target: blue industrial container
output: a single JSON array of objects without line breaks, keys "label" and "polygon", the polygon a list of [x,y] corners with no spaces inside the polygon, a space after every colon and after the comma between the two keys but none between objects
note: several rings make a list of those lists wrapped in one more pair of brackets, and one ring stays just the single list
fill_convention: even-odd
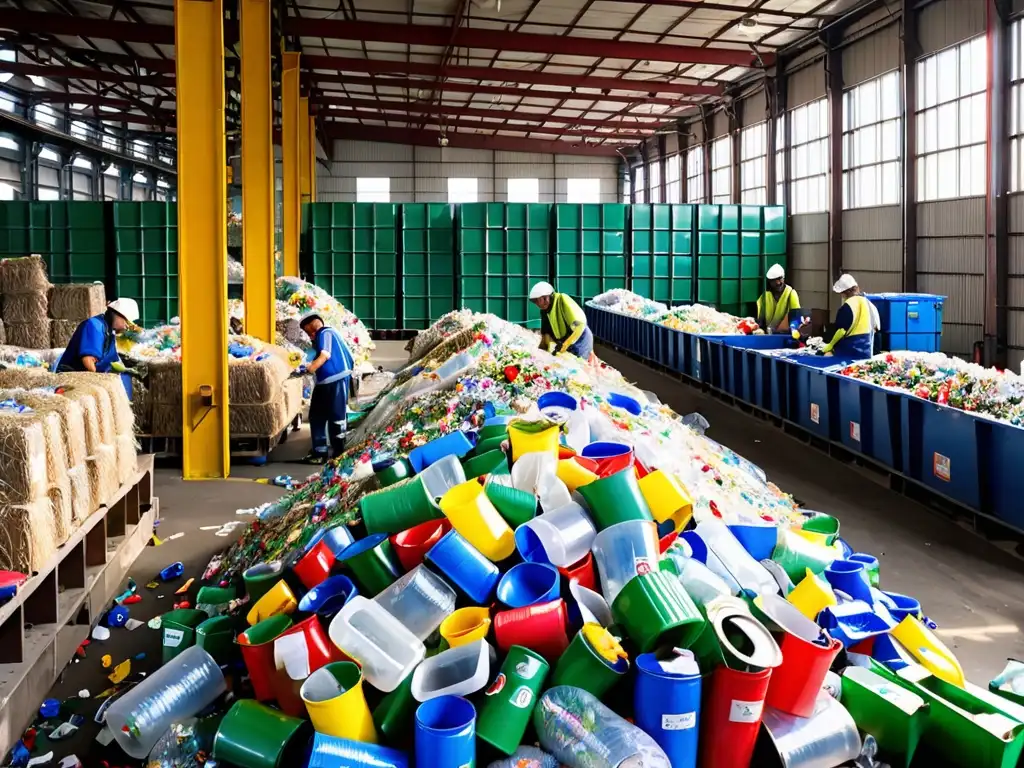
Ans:
[{"label": "blue industrial container", "polygon": [[838,383],[834,377],[827,375],[827,370],[837,370],[847,364],[847,360],[813,355],[797,355],[786,358],[791,366],[789,373],[789,419],[810,432],[826,440],[837,440],[839,431]]},{"label": "blue industrial container", "polygon": [[724,377],[727,392],[746,402],[764,408],[764,395],[758,396],[757,372],[765,358],[758,350],[782,349],[793,345],[793,339],[783,335],[724,335],[711,337],[720,340],[725,368]]},{"label": "blue industrial container", "polygon": [[1020,531],[1024,531],[1024,505],[1021,501],[1024,497],[1024,474],[1020,470],[1021,456],[1024,456],[1024,428],[979,419],[979,463],[982,469],[983,505],[998,519]]},{"label": "blue industrial container", "polygon": [[904,471],[909,477],[950,498],[976,510],[980,510],[981,491],[980,470],[978,457],[979,439],[978,431],[980,419],[959,410],[922,400],[911,395],[902,394],[902,446]]},{"label": "blue industrial container", "polygon": [[928,352],[939,350],[941,334],[944,297],[930,294],[900,293],[866,294],[878,310],[881,327],[880,333],[876,335],[876,351],[906,350]]},{"label": "blue industrial container", "polygon": [[902,471],[903,464],[902,445],[902,409],[903,393],[836,374],[839,400],[839,436],[844,446],[871,458],[888,468],[898,472]]},{"label": "blue industrial container", "polygon": [[789,383],[791,378],[790,373],[796,370],[785,357],[772,357],[765,359],[769,360],[769,410],[784,420],[792,420],[790,409]]}]

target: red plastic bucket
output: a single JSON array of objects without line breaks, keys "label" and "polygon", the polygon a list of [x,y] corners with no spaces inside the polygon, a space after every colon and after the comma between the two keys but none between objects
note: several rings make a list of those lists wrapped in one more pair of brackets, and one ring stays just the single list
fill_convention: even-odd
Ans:
[{"label": "red plastic bucket", "polygon": [[634,453],[631,447],[625,444],[606,442],[594,442],[583,448],[582,457],[593,461],[597,466],[593,470],[600,478],[604,478],[630,467],[634,465]]},{"label": "red plastic bucket", "polygon": [[700,768],[749,768],[760,727],[765,698],[772,673],[771,668],[755,673],[738,671],[720,665],[713,673],[705,694],[700,717]]},{"label": "red plastic bucket", "polygon": [[[278,638],[299,633],[305,637],[310,674],[328,664],[337,661],[351,661],[348,657],[331,642],[317,615],[313,615],[282,633]],[[304,716],[307,711],[299,693],[303,680],[292,680],[284,669],[277,669],[271,650],[271,664],[274,669],[272,688],[280,709],[287,714],[296,717]]]},{"label": "red plastic bucket", "polygon": [[428,521],[405,530],[391,536],[392,547],[405,571],[410,571],[423,562],[425,554],[452,528],[450,521],[446,519]]},{"label": "red plastic bucket", "polygon": [[518,645],[528,648],[550,660],[557,659],[570,644],[567,632],[568,620],[567,606],[562,598],[551,602],[500,612],[494,616],[493,626],[496,640],[500,649],[507,653],[511,646]]},{"label": "red plastic bucket", "polygon": [[[237,637],[236,641],[240,648],[243,660],[249,673],[250,680],[254,690],[255,698],[259,701],[272,701],[275,697],[274,686],[275,670],[274,641],[292,626],[292,618],[283,614],[278,614],[258,623]],[[250,639],[256,641],[250,645]]]},{"label": "red plastic bucket", "polygon": [[293,571],[307,589],[313,589],[327,578],[335,561],[335,556],[324,539],[321,539],[291,567]]},{"label": "red plastic bucket", "polygon": [[838,640],[830,639],[830,644],[826,646],[810,643],[790,633],[785,633],[779,644],[783,655],[783,663],[774,670],[767,693],[766,704],[780,711],[800,717],[809,717],[813,712],[817,695],[822,686],[826,674],[842,646]]},{"label": "red plastic bucket", "polygon": [[596,583],[594,563],[592,554],[588,552],[582,559],[566,567],[559,568],[560,573],[570,581],[575,580],[582,586],[592,590],[596,590]]}]

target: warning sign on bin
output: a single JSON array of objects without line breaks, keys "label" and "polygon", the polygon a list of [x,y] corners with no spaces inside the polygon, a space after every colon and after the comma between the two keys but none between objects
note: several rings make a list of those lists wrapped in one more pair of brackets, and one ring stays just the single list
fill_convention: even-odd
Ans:
[{"label": "warning sign on bin", "polygon": [[810,417],[811,421],[815,424],[819,424],[820,420],[820,412],[819,405],[815,403],[810,403]]},{"label": "warning sign on bin", "polygon": [[940,479],[947,482],[951,480],[951,462],[950,458],[939,453],[935,452],[933,456],[933,474]]},{"label": "warning sign on bin", "polygon": [[861,439],[860,434],[860,424],[851,420],[849,424],[850,438],[859,443]]}]

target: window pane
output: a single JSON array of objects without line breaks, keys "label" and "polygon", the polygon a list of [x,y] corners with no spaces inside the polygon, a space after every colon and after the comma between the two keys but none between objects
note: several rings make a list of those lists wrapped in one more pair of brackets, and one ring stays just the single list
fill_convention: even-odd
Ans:
[{"label": "window pane", "polygon": [[473,203],[478,201],[477,178],[448,178],[448,203]]},{"label": "window pane", "polygon": [[534,203],[539,202],[539,180],[535,178],[528,179],[508,179],[507,184],[507,201],[511,203]]},{"label": "window pane", "polygon": [[390,202],[390,179],[379,177],[365,177],[356,179],[356,202],[370,202],[385,203]]},{"label": "window pane", "polygon": [[[567,203],[601,203],[601,183],[599,179],[581,178],[569,178],[567,182]],[[636,182],[637,186],[636,191],[638,198],[643,195],[643,187],[642,176],[638,173]]]}]

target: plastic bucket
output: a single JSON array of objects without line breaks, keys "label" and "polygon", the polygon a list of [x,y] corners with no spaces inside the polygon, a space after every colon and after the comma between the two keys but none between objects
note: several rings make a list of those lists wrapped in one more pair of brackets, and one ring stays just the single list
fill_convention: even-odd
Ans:
[{"label": "plastic bucket", "polygon": [[655,470],[642,477],[637,483],[656,523],[672,522],[674,530],[678,531],[685,527],[692,515],[692,499],[674,476],[662,470]]},{"label": "plastic bucket", "polygon": [[537,512],[537,497],[532,493],[514,487],[493,482],[488,482],[485,487],[485,495],[508,525],[514,530],[535,517]]},{"label": "plastic bucket", "polygon": [[165,664],[181,653],[194,645],[196,641],[196,628],[210,617],[206,612],[193,609],[179,609],[163,614],[161,623],[162,633],[162,663]]},{"label": "plastic bucket", "polygon": [[826,637],[828,643],[824,645],[807,641],[790,633],[784,633],[779,643],[783,656],[783,663],[774,669],[766,697],[766,704],[780,711],[800,717],[809,717],[813,714],[818,693],[821,689],[826,675],[842,646],[839,641]]},{"label": "plastic bucket", "polygon": [[330,528],[325,531],[322,539],[335,558],[346,548],[354,542],[354,538],[350,529],[345,524],[339,524]]},{"label": "plastic bucket", "polygon": [[276,672],[274,652],[274,641],[292,626],[292,619],[283,613],[255,624],[236,638],[253,687],[256,699],[260,701],[269,701],[275,699],[274,680]]},{"label": "plastic bucket", "polygon": [[835,591],[842,592],[856,600],[863,600],[869,603],[873,602],[867,574],[863,563],[849,560],[836,560],[827,567],[824,573],[825,578],[832,586]]},{"label": "plastic bucket", "polygon": [[493,595],[499,579],[499,569],[456,531],[452,530],[447,533],[426,554],[425,561],[440,571],[447,580],[478,605],[487,605]]},{"label": "plastic bucket", "polygon": [[411,464],[405,459],[391,459],[380,463],[380,465],[375,464],[373,468],[380,488],[386,488],[410,477],[414,474]]},{"label": "plastic bucket", "polygon": [[492,624],[489,608],[468,607],[456,610],[443,620],[440,626],[440,634],[452,649],[485,638],[488,634]]},{"label": "plastic bucket", "polygon": [[237,623],[234,617],[226,616],[217,616],[204,621],[195,628],[195,641],[197,645],[208,653],[220,664],[226,663],[237,657],[237,650],[235,642]]},{"label": "plastic bucket", "polygon": [[745,672],[719,666],[712,673],[701,711],[700,750],[700,764],[702,768],[749,768],[760,728],[763,707],[772,672],[769,668],[756,672]]},{"label": "plastic bucket", "polygon": [[281,579],[285,566],[279,562],[272,563],[260,563],[252,566],[243,572],[243,580],[250,604],[254,604]]},{"label": "plastic bucket", "polygon": [[839,536],[840,530],[840,521],[831,515],[823,514],[818,514],[807,520],[800,528],[801,535],[816,543],[827,546],[831,546]]},{"label": "plastic bucket", "polygon": [[584,447],[581,455],[585,458],[593,460],[596,464],[595,473],[601,478],[617,473],[633,466],[634,459],[632,447],[626,444],[609,442],[594,442]]},{"label": "plastic bucket", "polygon": [[604,529],[594,539],[592,551],[599,575],[602,593],[611,604],[625,585],[637,576],[657,570],[660,557],[656,523],[646,520],[629,520]]},{"label": "plastic bucket", "polygon": [[703,630],[704,620],[699,610],[677,579],[662,571],[655,571],[634,578],[624,586],[610,606],[615,623],[622,626],[629,637],[643,654],[659,646],[670,643],[678,647],[687,648],[694,642]]},{"label": "plastic bucket", "polygon": [[204,586],[199,589],[196,596],[196,605],[202,605],[217,606],[226,605],[238,597],[237,590],[232,586],[225,587],[211,586]]},{"label": "plastic bucket", "polygon": [[[382,698],[373,713],[375,727],[388,743],[397,744],[403,744],[410,743],[412,739],[413,723],[415,711],[418,704],[411,694],[412,676],[410,673],[396,689]],[[325,768],[336,768],[333,764]]]},{"label": "plastic bucket", "polygon": [[301,684],[309,674],[332,662],[349,659],[329,638],[317,616],[313,615],[289,628],[274,640],[274,657],[275,675],[273,681],[274,696],[281,710],[292,716],[303,716],[305,712],[300,693]]},{"label": "plastic bucket", "polygon": [[629,671],[629,661],[617,640],[604,628],[597,624],[585,624],[556,663],[549,687],[564,685],[582,688],[601,700]]},{"label": "plastic bucket", "polygon": [[472,704],[464,698],[453,696],[442,696],[423,703],[417,709],[415,719],[415,743],[416,765],[421,766],[442,766],[456,768],[476,765],[476,753],[475,734],[476,712]]},{"label": "plastic bucket", "polygon": [[237,700],[224,716],[214,737],[212,753],[214,758],[244,768],[287,768],[304,764],[311,732],[309,723],[282,713],[250,699]]},{"label": "plastic bucket", "polygon": [[440,507],[455,529],[474,547],[486,557],[494,562],[499,562],[509,557],[515,550],[514,533],[485,494],[484,487],[474,480],[461,484],[450,489],[440,500]]},{"label": "plastic bucket", "polygon": [[619,393],[609,393],[607,400],[608,404],[614,407],[621,408],[629,413],[638,417],[642,412],[642,406],[636,399]]},{"label": "plastic bucket", "polygon": [[589,554],[596,533],[593,523],[582,506],[574,502],[557,509],[547,512],[519,526],[515,532],[515,542],[520,555],[525,561],[549,563],[558,567],[567,567],[579,561]]},{"label": "plastic bucket", "polygon": [[558,453],[560,429],[557,425],[548,425],[548,422],[534,422],[518,420],[509,425],[508,434],[511,445],[512,461],[516,461],[524,455],[530,453],[549,453],[557,458]]},{"label": "plastic bucket", "polygon": [[729,525],[729,529],[743,547],[755,560],[760,561],[771,558],[777,544],[778,528],[773,525]]},{"label": "plastic bucket", "polygon": [[495,658],[494,650],[485,640],[482,639],[453,648],[449,648],[426,659],[417,666],[412,675],[412,695],[418,701],[426,701],[445,696],[470,696],[483,689],[490,679],[492,664]]},{"label": "plastic bucket", "polygon": [[410,768],[408,756],[402,751],[378,745],[338,738],[321,733],[315,733],[310,758],[306,768],[337,768],[341,766],[348,768]]},{"label": "plastic bucket", "polygon": [[610,607],[604,597],[599,593],[575,580],[569,582],[569,589],[572,599],[568,606],[570,613],[570,619],[575,627],[590,623],[595,623],[605,627],[612,626],[613,620]]},{"label": "plastic bucket", "polygon": [[418,474],[432,464],[448,456],[463,457],[474,448],[476,441],[476,433],[466,433],[458,430],[427,443],[415,449],[409,453],[408,459],[412,467]]},{"label": "plastic bucket", "polygon": [[295,611],[297,607],[297,600],[289,585],[282,579],[272,586],[252,607],[247,615],[247,621],[251,627],[265,619],[280,613],[289,614]]},{"label": "plastic bucket", "polygon": [[867,572],[870,585],[877,588],[880,582],[880,568],[878,559],[872,555],[864,553],[853,553],[846,559],[863,563]]},{"label": "plastic bucket", "polygon": [[566,411],[575,411],[578,407],[578,402],[576,398],[568,393],[560,391],[550,391],[541,395],[537,400],[538,409],[543,413],[548,409],[555,409],[555,415],[562,415],[561,412]]},{"label": "plastic bucket", "polygon": [[299,612],[316,614],[325,617],[330,617],[337,613],[351,597],[358,594],[358,590],[349,577],[344,575],[338,575],[327,579],[306,593],[300,601],[298,607]]},{"label": "plastic bucket", "polygon": [[428,521],[441,518],[443,515],[424,485],[422,478],[418,477],[373,493],[365,494],[359,502],[364,524],[368,533],[373,534],[381,533],[394,534]]},{"label": "plastic bucket", "polygon": [[436,631],[444,619],[454,611],[456,602],[456,593],[442,578],[431,571],[421,564],[379,594],[375,599],[377,603],[397,619],[411,632],[421,640],[425,640]]},{"label": "plastic bucket", "polygon": [[520,608],[535,604],[553,601],[559,597],[560,575],[557,569],[550,565],[526,562],[515,565],[501,577],[497,589],[497,599],[510,608]]},{"label": "plastic bucket", "polygon": [[409,571],[422,563],[425,555],[451,528],[451,523],[446,519],[428,521],[414,527],[398,533],[390,537],[392,548],[404,570]]},{"label": "plastic bucket", "polygon": [[680,673],[664,666],[653,653],[637,656],[635,663],[638,672],[634,690],[634,716],[636,725],[651,736],[665,752],[673,768],[695,768],[697,762],[701,699],[701,675]]},{"label": "plastic bucket", "polygon": [[497,450],[501,451],[503,444],[510,439],[507,432],[503,430],[500,434],[495,434],[479,441],[476,448],[469,456],[475,457]]},{"label": "plastic bucket", "polygon": [[584,557],[568,566],[561,567],[557,570],[571,583],[575,582],[590,590],[596,590],[597,586],[596,573],[592,553],[588,552]]},{"label": "plastic bucket", "polygon": [[813,621],[824,608],[837,605],[837,599],[830,585],[826,579],[817,575],[809,569],[805,569],[804,576],[787,596],[787,600],[793,604],[803,615]]},{"label": "plastic bucket", "polygon": [[817,574],[824,572],[828,565],[839,557],[836,551],[829,547],[811,541],[801,536],[799,531],[788,529],[778,531],[778,543],[771,558],[781,565],[795,584],[801,579],[807,569]]},{"label": "plastic bucket", "polygon": [[895,607],[890,607],[889,611],[895,621],[900,622],[908,616],[912,616],[919,619],[921,618],[921,608],[920,603],[916,598],[898,593],[886,592],[884,594]]},{"label": "plastic bucket", "polygon": [[477,738],[507,755],[511,755],[516,751],[523,739],[536,701],[539,696],[550,668],[543,657],[522,646],[511,646],[500,671],[485,692],[485,697],[480,705],[477,723]]},{"label": "plastic bucket", "polygon": [[316,732],[362,742],[377,743],[377,736],[372,716],[363,691],[363,677],[357,664],[350,662],[336,662],[327,665],[312,673],[301,686],[301,697]]},{"label": "plastic bucket", "polygon": [[557,477],[566,485],[570,492],[574,492],[579,488],[589,484],[598,479],[598,475],[579,461],[579,457],[559,459],[556,470]]},{"label": "plastic bucket", "polygon": [[644,520],[653,521],[653,516],[640,490],[635,473],[631,467],[604,477],[579,489],[580,493],[586,501],[595,527],[599,532],[616,524],[630,520]]},{"label": "plastic bucket", "polygon": [[364,596],[373,597],[395,581],[400,574],[400,568],[387,536],[383,534],[374,534],[357,541],[345,549],[337,559],[338,564],[350,574]]},{"label": "plastic bucket", "polygon": [[[431,500],[436,500],[442,497],[451,488],[465,482],[466,478],[462,463],[454,456],[447,456],[434,463],[421,472],[418,477]],[[434,507],[439,513],[439,508]]]},{"label": "plastic bucket", "polygon": [[312,589],[322,582],[330,575],[330,571],[335,561],[335,556],[325,540],[321,539],[313,546],[293,565],[292,569],[307,589]]},{"label": "plastic bucket", "polygon": [[502,651],[507,651],[514,645],[520,645],[530,649],[550,660],[558,658],[570,644],[567,634],[568,618],[566,605],[562,598],[548,603],[533,605],[527,607],[500,612],[495,615],[493,622],[496,642]]},{"label": "plastic bucket", "polygon": [[467,479],[473,479],[490,473],[503,464],[507,464],[507,458],[503,451],[497,450],[491,450],[477,456],[470,458],[463,462],[463,466],[465,473]]}]

